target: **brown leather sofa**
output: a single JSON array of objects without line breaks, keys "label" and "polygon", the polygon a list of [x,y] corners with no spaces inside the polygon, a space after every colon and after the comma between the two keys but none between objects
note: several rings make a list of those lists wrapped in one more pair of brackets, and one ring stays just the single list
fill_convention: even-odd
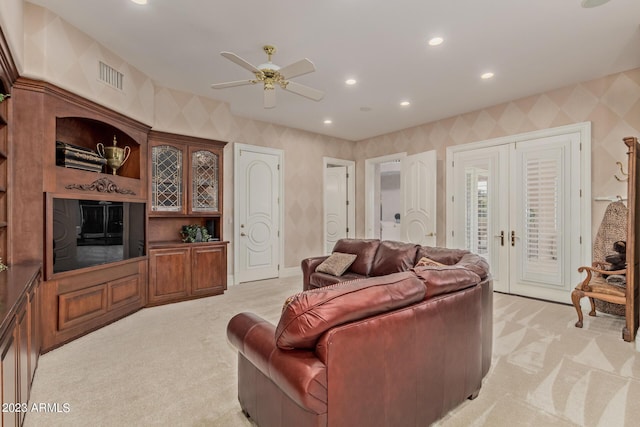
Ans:
[{"label": "brown leather sofa", "polygon": [[488,275],[489,267],[484,258],[465,250],[423,246],[395,241],[383,241],[376,239],[341,239],[335,243],[333,252],[356,254],[357,258],[345,273],[338,277],[325,273],[317,272],[316,268],[329,256],[321,256],[304,259],[301,263],[301,267],[303,275],[303,289],[306,290],[325,286],[345,281],[367,277],[380,276],[396,272],[406,271],[414,267],[421,258],[425,257],[440,263],[468,268],[480,275],[483,279]]},{"label": "brown leather sofa", "polygon": [[[350,274],[369,273],[356,280],[330,286],[317,287],[293,296],[287,300],[277,327],[252,313],[242,313],[233,317],[227,327],[228,339],[238,350],[238,397],[244,413],[260,426],[350,426],[426,426],[437,420],[466,399],[476,397],[490,365],[492,317],[492,280],[487,271],[480,271],[483,263],[464,251],[428,247],[431,258],[449,262],[446,266],[412,268],[408,263],[406,270],[376,276],[371,273],[397,269],[408,254],[393,256],[392,248],[405,249],[407,245],[394,242],[350,241],[341,245],[371,244],[375,249],[362,252],[374,260],[353,267]],[[426,248],[414,247],[414,258]],[[374,259],[382,246],[384,258]]]}]

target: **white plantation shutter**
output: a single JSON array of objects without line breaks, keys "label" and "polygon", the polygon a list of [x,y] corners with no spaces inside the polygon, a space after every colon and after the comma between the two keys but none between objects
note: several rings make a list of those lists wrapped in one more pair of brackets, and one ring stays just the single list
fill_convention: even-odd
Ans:
[{"label": "white plantation shutter", "polygon": [[516,247],[520,255],[517,270],[517,282],[544,284],[547,287],[566,287],[567,240],[570,220],[564,214],[569,213],[570,203],[568,196],[570,192],[570,140],[552,138],[545,142],[538,140],[536,144],[518,143],[516,147],[516,170],[520,171],[516,202],[518,206],[515,231]]},{"label": "white plantation shutter", "polygon": [[488,171],[473,167],[467,167],[465,173],[465,247],[472,252],[488,257],[489,234],[488,219]]},{"label": "white plantation shutter", "polygon": [[557,237],[559,233],[558,226],[558,179],[559,165],[556,159],[528,159],[525,168],[526,178],[525,189],[526,193],[525,202],[525,245],[526,261],[530,267],[546,273],[558,273],[558,241]]}]

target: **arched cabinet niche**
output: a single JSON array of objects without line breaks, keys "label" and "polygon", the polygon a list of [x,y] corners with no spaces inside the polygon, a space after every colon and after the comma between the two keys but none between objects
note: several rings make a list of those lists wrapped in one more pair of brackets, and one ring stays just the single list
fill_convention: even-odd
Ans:
[{"label": "arched cabinet niche", "polygon": [[[141,161],[140,149],[141,145],[133,138],[129,134],[110,124],[89,118],[81,117],[56,117],[56,143],[62,143],[84,148],[97,152],[97,145],[101,143],[105,147],[113,146],[114,140],[116,141],[116,146],[123,149],[129,147],[130,152],[128,158],[116,171],[116,175],[129,178],[140,179]],[[105,165],[102,170],[102,172],[113,176],[113,172],[110,167]],[[58,161],[57,165],[62,167]],[[57,157],[60,155],[56,153]]]}]

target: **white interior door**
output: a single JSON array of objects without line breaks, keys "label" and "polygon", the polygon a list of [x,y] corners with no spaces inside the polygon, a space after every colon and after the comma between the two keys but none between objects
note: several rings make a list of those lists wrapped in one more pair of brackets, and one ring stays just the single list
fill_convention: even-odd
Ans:
[{"label": "white interior door", "polygon": [[571,133],[516,142],[511,142],[489,147],[453,153],[452,173],[453,193],[450,202],[452,226],[450,239],[454,246],[468,249],[485,257],[489,262],[494,280],[494,289],[498,291],[568,303],[571,289],[575,286],[577,269],[580,264],[582,218],[580,200],[581,178],[580,133]]},{"label": "white interior door", "polygon": [[347,179],[348,175],[346,166],[339,165],[325,168],[325,188],[324,195],[325,217],[325,253],[330,254],[337,241],[342,238],[346,238],[348,234],[348,222],[347,220],[348,202]]},{"label": "white interior door", "polygon": [[237,153],[236,162],[237,208],[236,225],[237,267],[235,273],[237,283],[279,277],[279,262],[280,186],[279,156],[275,154],[253,151],[249,149],[239,149]]},{"label": "white interior door", "polygon": [[403,241],[428,246],[436,246],[436,180],[437,160],[435,150],[404,157],[401,161],[401,190],[402,196],[401,225],[401,236]]}]

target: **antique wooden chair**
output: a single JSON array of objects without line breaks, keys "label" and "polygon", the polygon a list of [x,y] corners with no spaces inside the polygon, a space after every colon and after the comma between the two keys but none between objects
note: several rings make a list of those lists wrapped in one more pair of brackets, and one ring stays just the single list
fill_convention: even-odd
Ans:
[{"label": "antique wooden chair", "polygon": [[[609,271],[603,259],[596,260],[592,266],[579,267],[578,272],[586,272],[586,277],[575,289],[571,295],[572,302],[578,314],[578,320],[575,325],[578,329],[583,327],[583,315],[580,305],[580,301],[584,296],[589,298],[591,307],[590,316],[596,316],[595,299],[624,306],[625,324],[622,333],[624,341],[634,341],[639,322],[638,297],[638,263],[639,243],[635,237],[636,231],[640,222],[636,212],[638,212],[640,200],[636,196],[636,191],[640,178],[640,172],[637,168],[640,144],[635,136],[623,139],[628,148],[629,174],[627,196],[627,217],[626,226],[618,228],[618,232],[624,232],[626,239],[626,269]],[[619,286],[607,282],[604,275],[626,275],[626,287]],[[621,240],[620,235],[607,237],[607,233],[603,233],[599,231],[594,242],[594,247],[603,243],[598,239],[608,239]],[[615,226],[608,230],[616,230]]]}]

